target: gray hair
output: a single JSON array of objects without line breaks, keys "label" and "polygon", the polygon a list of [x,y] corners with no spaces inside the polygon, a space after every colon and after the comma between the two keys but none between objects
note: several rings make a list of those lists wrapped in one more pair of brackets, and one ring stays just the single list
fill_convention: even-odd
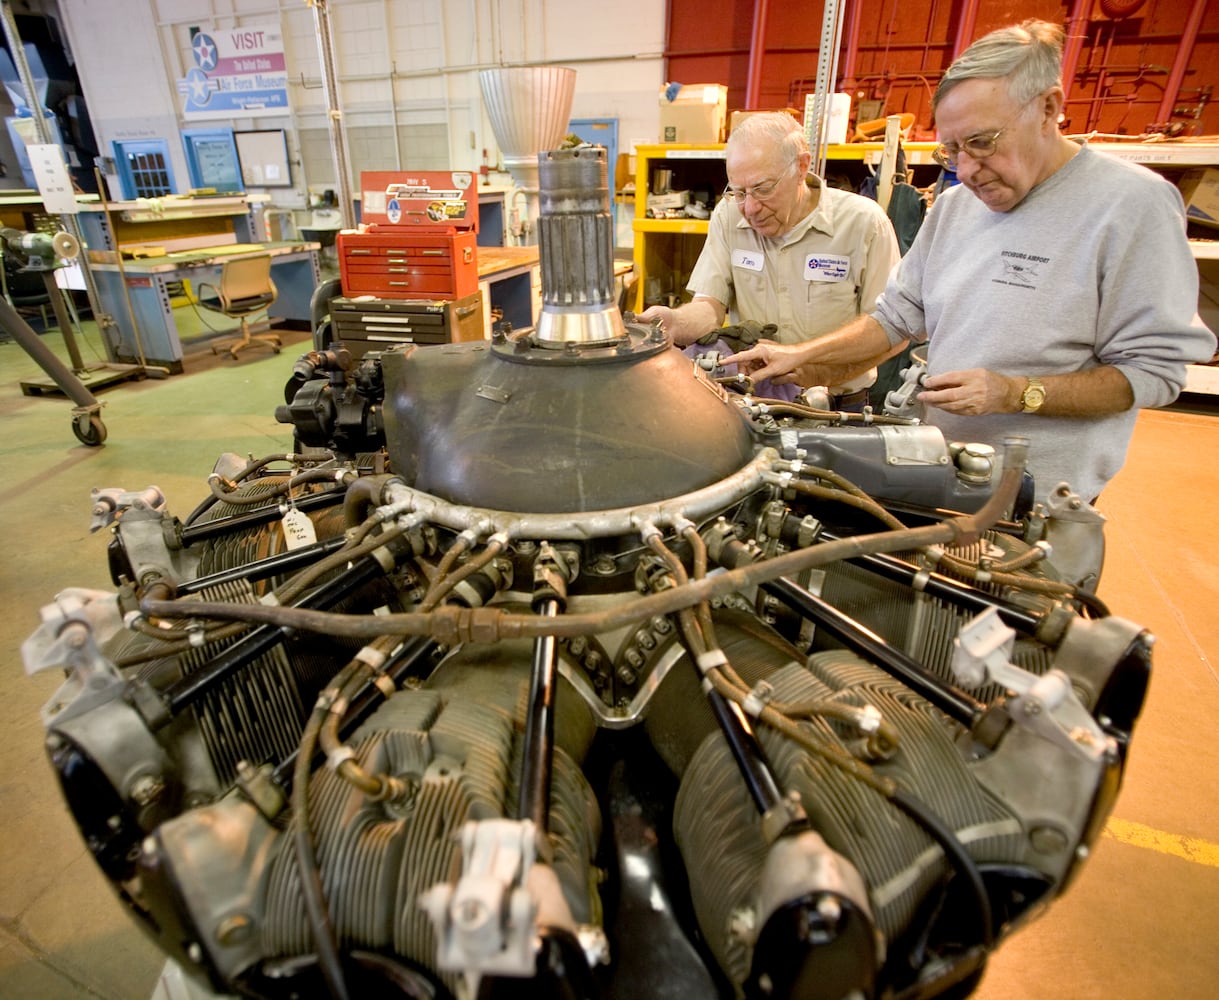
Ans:
[{"label": "gray hair", "polygon": [[1061,85],[1061,68],[1064,33],[1058,24],[1029,18],[1020,24],[996,30],[977,40],[951,64],[939,83],[932,101],[932,114],[950,90],[964,80],[978,78],[1007,78],[1010,97],[1016,102],[1023,105],[1048,88]]},{"label": "gray hair", "polygon": [[801,153],[808,151],[808,144],[801,124],[791,115],[785,112],[759,112],[750,115],[733,128],[727,140],[725,151],[729,155],[736,146],[766,146],[782,150],[788,163],[795,163]]}]

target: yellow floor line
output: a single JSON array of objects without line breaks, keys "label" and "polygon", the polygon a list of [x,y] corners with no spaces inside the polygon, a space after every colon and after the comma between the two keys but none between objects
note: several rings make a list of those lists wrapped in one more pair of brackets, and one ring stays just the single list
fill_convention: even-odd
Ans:
[{"label": "yellow floor line", "polygon": [[1213,867],[1219,867],[1219,844],[1165,832],[1137,823],[1111,817],[1106,824],[1104,834],[1123,843],[1178,857],[1191,862]]}]

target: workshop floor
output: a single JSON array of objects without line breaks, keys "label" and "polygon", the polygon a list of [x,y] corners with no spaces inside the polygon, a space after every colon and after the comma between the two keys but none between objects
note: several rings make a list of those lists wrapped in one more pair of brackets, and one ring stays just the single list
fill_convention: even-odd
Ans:
[{"label": "workshop floor", "polygon": [[[108,589],[104,536],[87,532],[90,488],[161,486],[176,513],[187,513],[206,494],[205,479],[220,452],[258,455],[291,449],[291,434],[272,417],[292,363],[307,337],[295,332],[281,355],[255,350],[234,361],[213,357],[202,342],[187,349],[186,373],[160,381],[124,382],[99,394],[109,438],[101,449],[80,446],[70,428],[70,404],[61,398],[22,395],[19,382],[42,374],[16,343],[0,343],[0,464],[8,478],[0,488],[0,517],[9,532],[0,578],[6,613],[0,617],[0,721],[8,735],[0,746],[0,998],[146,1000],[156,986],[163,960],[126,917],[80,840],[43,753],[39,710],[58,684],[57,676],[25,677],[17,647],[38,623],[38,608],[66,586]],[[1148,627],[1158,638],[1154,682],[1134,744],[1130,769],[1114,817],[1075,886],[1040,920],[1018,933],[995,956],[978,995],[985,1000],[1211,999],[1219,989],[1219,687],[1219,573],[1215,569],[1215,499],[1219,494],[1219,408],[1143,412],[1125,470],[1102,497],[1101,508],[1109,518],[1107,562],[1101,595],[1115,613]],[[85,359],[101,357],[94,338],[86,338]],[[43,341],[62,354],[60,336],[51,332]]]}]

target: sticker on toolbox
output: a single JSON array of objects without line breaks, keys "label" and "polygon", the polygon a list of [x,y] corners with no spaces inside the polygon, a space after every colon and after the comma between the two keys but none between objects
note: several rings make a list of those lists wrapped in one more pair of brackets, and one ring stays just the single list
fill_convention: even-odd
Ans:
[{"label": "sticker on toolbox", "polygon": [[361,222],[368,224],[381,224],[437,229],[478,231],[478,197],[476,187],[477,175],[471,171],[366,171],[361,174],[362,207]]}]

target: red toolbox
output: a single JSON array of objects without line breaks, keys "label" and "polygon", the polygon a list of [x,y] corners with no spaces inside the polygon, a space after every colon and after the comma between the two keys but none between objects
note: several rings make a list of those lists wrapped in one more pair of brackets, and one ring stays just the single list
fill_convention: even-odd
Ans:
[{"label": "red toolbox", "polygon": [[394,299],[459,299],[478,292],[476,233],[478,229],[477,175],[472,172],[442,171],[405,172],[367,171],[361,174],[361,225],[358,231],[340,233],[336,241],[344,296],[375,296]]},{"label": "red toolbox", "polygon": [[373,295],[386,298],[433,299],[463,298],[478,291],[476,236],[473,232],[460,232],[429,234],[423,231],[373,225],[362,232],[343,232],[337,238],[342,289],[346,296]]}]

